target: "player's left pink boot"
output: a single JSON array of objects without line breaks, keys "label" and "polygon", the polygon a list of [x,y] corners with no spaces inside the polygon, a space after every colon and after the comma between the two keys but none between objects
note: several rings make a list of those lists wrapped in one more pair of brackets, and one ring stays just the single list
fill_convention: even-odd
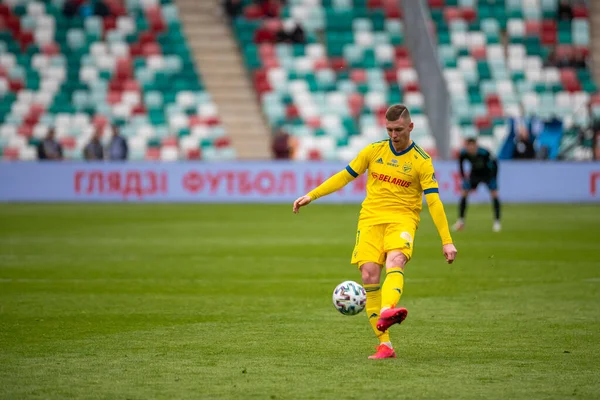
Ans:
[{"label": "player's left pink boot", "polygon": [[396,358],[396,355],[394,349],[389,347],[388,346],[384,344],[380,344],[377,348],[377,350],[375,354],[368,357],[370,359],[379,359],[392,358]]},{"label": "player's left pink boot", "polygon": [[381,312],[380,317],[377,323],[377,329],[382,332],[385,332],[390,327],[395,324],[400,324],[407,317],[408,311],[406,308],[390,308]]}]

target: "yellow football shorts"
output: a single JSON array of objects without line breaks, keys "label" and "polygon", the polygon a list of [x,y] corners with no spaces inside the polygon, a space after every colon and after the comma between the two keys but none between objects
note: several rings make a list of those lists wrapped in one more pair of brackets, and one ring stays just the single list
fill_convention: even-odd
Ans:
[{"label": "yellow football shorts", "polygon": [[351,263],[360,266],[367,262],[375,262],[382,265],[385,265],[386,254],[393,250],[399,250],[410,260],[412,256],[414,241],[417,225],[412,221],[408,221],[404,223],[388,223],[384,224],[361,226],[359,223],[356,236],[356,243],[353,252]]}]

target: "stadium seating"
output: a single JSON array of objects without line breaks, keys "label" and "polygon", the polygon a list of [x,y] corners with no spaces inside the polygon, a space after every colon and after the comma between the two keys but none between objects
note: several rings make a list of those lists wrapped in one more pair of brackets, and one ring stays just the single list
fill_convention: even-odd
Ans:
[{"label": "stadium seating", "polygon": [[[244,16],[236,20],[234,27],[266,116],[273,127],[284,129],[298,139],[297,159],[348,159],[365,143],[381,137],[382,115],[386,104],[401,101],[409,105],[415,117],[415,139],[435,156],[434,142],[423,114],[423,98],[419,91],[419,82],[404,42],[402,15],[397,0],[290,0],[277,19],[262,18],[252,5],[248,5]],[[558,68],[547,64],[553,51],[557,59],[577,53],[588,54],[589,26],[585,7],[575,7],[575,19],[569,23],[556,21],[557,0],[429,0],[438,40],[439,55],[452,99],[453,111],[452,146],[456,151],[465,136],[478,136],[483,144],[496,151],[506,135],[506,117],[524,113],[548,117],[556,115],[563,119],[566,127],[589,122],[587,104],[596,87],[587,68]],[[276,31],[292,20],[299,21],[307,32],[307,44],[275,43]]]},{"label": "stadium seating", "polygon": [[[589,27],[586,8],[576,8],[573,22],[556,21],[557,0],[529,1],[514,0],[498,1],[480,1],[476,9],[473,1],[433,2],[432,17],[438,32],[440,57],[448,80],[456,117],[453,142],[456,146],[460,141],[459,132],[479,135],[482,141],[492,148],[498,147],[506,133],[505,120],[507,116],[534,115],[547,119],[554,115],[562,119],[567,127],[574,124],[585,125],[589,123],[587,107],[591,96],[597,89],[588,68],[573,69],[569,67],[559,68],[550,64],[551,54],[558,60],[580,53],[586,55],[589,50]],[[507,46],[502,46],[501,37],[506,34]]]},{"label": "stadium seating", "polygon": [[63,15],[64,0],[40,1],[10,0],[0,5],[0,24],[5,28],[0,31],[0,152],[3,159],[33,160],[37,157],[35,146],[53,126],[67,159],[80,159],[84,147],[96,127],[118,126],[123,136],[128,139],[131,160],[230,159],[236,156],[220,122],[217,110],[195,69],[182,29],[177,9],[169,0],[107,0],[110,15],[103,18],[89,14],[92,10],[81,7],[78,15],[69,18]]},{"label": "stadium seating", "polygon": [[[280,128],[295,136],[298,144],[295,159],[347,159],[354,156],[360,148],[381,137],[381,129],[387,104],[403,101],[409,105],[417,123],[414,135],[421,145],[434,153],[434,145],[423,112],[423,98],[420,93],[416,74],[404,43],[403,27],[398,7],[368,1],[323,1],[321,5],[313,0],[295,0],[282,9],[280,19],[261,19],[253,12],[237,19],[233,27],[243,50],[245,62],[252,75],[265,115],[273,127]],[[275,43],[276,32],[292,19],[300,22],[306,32],[307,44]],[[322,35],[324,44],[317,40]]]}]

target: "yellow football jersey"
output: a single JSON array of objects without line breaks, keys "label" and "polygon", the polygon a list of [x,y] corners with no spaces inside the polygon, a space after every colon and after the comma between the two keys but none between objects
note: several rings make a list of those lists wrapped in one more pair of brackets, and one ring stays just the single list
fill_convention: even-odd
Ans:
[{"label": "yellow football jersey", "polygon": [[366,223],[370,225],[406,221],[407,218],[412,218],[418,223],[422,209],[423,193],[438,193],[438,184],[436,180],[432,161],[429,155],[413,142],[407,149],[401,152],[395,151],[390,140],[384,140],[372,144],[363,149],[354,160],[350,162],[346,169],[352,176],[356,177],[368,170],[368,177],[366,187],[366,197],[363,202],[358,223]]}]

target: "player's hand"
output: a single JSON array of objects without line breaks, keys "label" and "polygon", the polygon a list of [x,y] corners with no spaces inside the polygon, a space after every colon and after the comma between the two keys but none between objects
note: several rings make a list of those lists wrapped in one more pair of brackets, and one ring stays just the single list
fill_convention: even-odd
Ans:
[{"label": "player's hand", "polygon": [[445,244],[447,245],[443,245],[443,251],[444,257],[445,257],[448,264],[452,264],[453,263],[455,259],[457,254],[457,250],[455,246],[452,244]]},{"label": "player's hand", "polygon": [[307,195],[299,197],[297,200],[294,201],[293,206],[293,212],[298,214],[300,207],[308,205],[312,200],[310,196]]}]

